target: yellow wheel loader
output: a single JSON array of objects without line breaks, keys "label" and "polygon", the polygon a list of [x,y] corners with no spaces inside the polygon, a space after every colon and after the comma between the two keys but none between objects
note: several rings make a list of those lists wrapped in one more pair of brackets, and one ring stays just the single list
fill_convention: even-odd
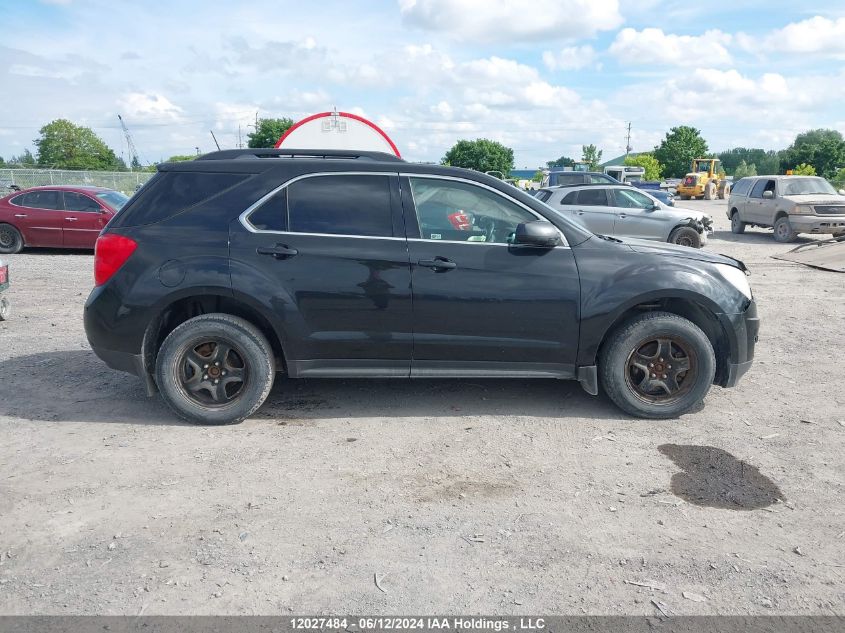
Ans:
[{"label": "yellow wheel loader", "polygon": [[718,199],[726,199],[730,193],[730,184],[719,171],[719,159],[709,158],[699,158],[692,161],[691,172],[687,174],[676,188],[676,193],[683,200],[699,198],[709,200]]}]

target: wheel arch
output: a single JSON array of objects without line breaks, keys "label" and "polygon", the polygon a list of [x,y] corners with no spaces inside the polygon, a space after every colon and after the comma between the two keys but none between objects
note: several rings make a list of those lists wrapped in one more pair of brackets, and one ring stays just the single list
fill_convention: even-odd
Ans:
[{"label": "wheel arch", "polygon": [[158,352],[164,340],[177,326],[194,317],[211,313],[223,313],[243,318],[259,329],[271,345],[275,356],[277,368],[287,370],[283,335],[274,325],[262,309],[247,299],[224,292],[204,291],[191,294],[173,296],[158,309],[155,317],[151,319],[145,331],[142,347],[145,371],[149,372],[154,368]]}]

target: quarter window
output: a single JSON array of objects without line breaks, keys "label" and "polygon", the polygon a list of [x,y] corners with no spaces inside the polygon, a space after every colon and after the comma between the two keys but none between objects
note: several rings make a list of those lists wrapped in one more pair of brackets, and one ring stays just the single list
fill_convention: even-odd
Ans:
[{"label": "quarter window", "polygon": [[393,236],[390,187],[389,177],[381,175],[326,175],[306,178],[293,183],[287,188],[288,224],[290,232],[386,237]]},{"label": "quarter window", "polygon": [[248,220],[250,224],[258,230],[267,231],[286,231],[288,211],[287,206],[287,189],[282,189],[249,215]]},{"label": "quarter window", "polygon": [[575,204],[577,199],[578,191],[574,191],[567,193],[565,197],[564,196],[560,203],[562,205],[571,205]]},{"label": "quarter window", "polygon": [[436,240],[505,244],[510,242],[518,224],[538,220],[535,215],[500,195],[478,186],[467,183],[427,178],[412,178],[410,180],[418,220],[423,239]]}]

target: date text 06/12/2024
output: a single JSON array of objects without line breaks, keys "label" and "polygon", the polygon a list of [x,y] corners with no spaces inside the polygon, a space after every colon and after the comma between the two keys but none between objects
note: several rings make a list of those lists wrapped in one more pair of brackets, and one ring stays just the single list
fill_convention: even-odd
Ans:
[{"label": "date text 06/12/2024", "polygon": [[546,628],[544,618],[519,617],[515,618],[451,617],[364,617],[355,618],[323,616],[325,617],[295,617],[290,619],[291,628],[295,630],[349,630],[350,625],[362,631],[442,630],[471,631],[497,633],[504,631],[540,631]]}]

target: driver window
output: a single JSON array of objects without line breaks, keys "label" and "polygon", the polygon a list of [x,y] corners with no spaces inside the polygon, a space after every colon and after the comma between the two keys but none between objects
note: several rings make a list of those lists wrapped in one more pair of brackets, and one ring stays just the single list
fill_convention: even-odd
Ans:
[{"label": "driver window", "polygon": [[502,196],[478,186],[456,181],[411,177],[410,182],[422,238],[428,240],[454,241],[505,244],[509,244],[518,224],[540,219],[527,210],[511,202]]},{"label": "driver window", "polygon": [[642,209],[651,208],[655,203],[645,195],[635,191],[623,189],[615,189],[616,206],[621,208]]}]

